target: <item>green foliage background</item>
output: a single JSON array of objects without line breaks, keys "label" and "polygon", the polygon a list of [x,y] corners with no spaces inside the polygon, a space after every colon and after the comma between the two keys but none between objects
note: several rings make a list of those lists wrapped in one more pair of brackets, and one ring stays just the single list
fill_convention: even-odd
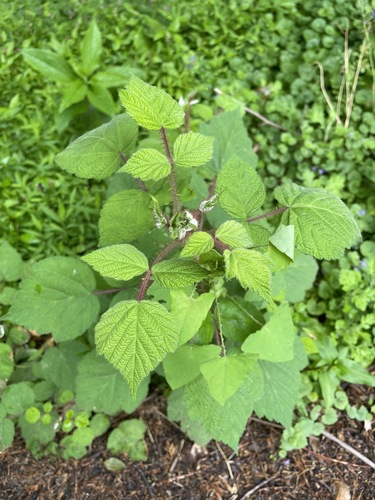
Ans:
[{"label": "green foliage background", "polygon": [[[350,380],[349,367],[341,362],[346,356],[367,368],[374,360],[374,345],[375,171],[373,161],[375,145],[373,5],[368,1],[321,0],[309,1],[280,0],[276,5],[268,0],[149,1],[73,1],[65,3],[26,0],[22,2],[2,2],[0,69],[0,207],[0,233],[28,262],[55,255],[74,256],[95,248],[98,240],[97,223],[100,208],[106,196],[105,181],[79,179],[65,174],[55,164],[55,156],[79,135],[107,121],[108,117],[84,101],[77,116],[65,121],[59,112],[62,88],[27,65],[20,51],[32,47],[54,50],[69,59],[78,59],[80,44],[92,18],[96,18],[104,40],[100,70],[110,66],[136,66],[146,81],[162,88],[177,98],[200,101],[191,105],[191,125],[193,130],[212,117],[212,110],[239,108],[244,114],[245,123],[259,158],[258,172],[271,189],[287,178],[307,187],[322,187],[339,196],[349,205],[362,230],[364,242],[337,263],[323,263],[313,286],[305,300],[295,300],[294,318],[307,340],[311,334],[326,339],[315,352],[309,352],[310,364],[306,372],[300,414],[308,416],[306,402],[323,403],[322,414],[334,405],[337,410],[347,408],[355,418],[366,418],[367,412],[357,413],[342,401],[340,379],[366,384],[366,378],[358,373]],[[350,76],[353,80],[359,53],[367,36],[369,47],[362,62],[349,127],[335,126],[320,87],[317,61],[324,67],[326,88],[335,104],[339,94],[344,62],[344,31],[349,26],[348,45],[351,49]],[[67,445],[66,456],[81,456],[90,439],[104,430],[105,426],[87,436],[79,436]],[[34,346],[22,331],[15,329],[0,355],[4,361],[9,359],[7,346]],[[245,105],[281,125],[285,131],[267,126],[244,110]],[[52,415],[45,429],[47,443],[58,415],[41,408],[42,415]],[[3,286],[0,297],[4,311],[10,302],[11,288]],[[40,402],[49,400],[51,389],[44,385],[40,390]],[[66,391],[75,389],[61,386],[58,401],[65,405]],[[26,267],[6,280],[15,282],[28,272]],[[25,409],[34,404],[23,386]],[[118,112],[121,108],[116,88],[111,90]],[[15,385],[29,379],[18,370]],[[285,449],[298,439],[293,435],[285,438]],[[72,344],[72,350],[80,357],[79,346]],[[19,352],[14,360],[19,363],[24,355]],[[24,421],[24,435],[28,437],[28,424]],[[216,95],[214,88],[220,89],[226,95]],[[10,427],[8,423],[3,425],[9,436]],[[9,376],[4,363],[4,379]],[[72,374],[78,367],[73,361]],[[93,411],[83,407],[77,411]]]}]

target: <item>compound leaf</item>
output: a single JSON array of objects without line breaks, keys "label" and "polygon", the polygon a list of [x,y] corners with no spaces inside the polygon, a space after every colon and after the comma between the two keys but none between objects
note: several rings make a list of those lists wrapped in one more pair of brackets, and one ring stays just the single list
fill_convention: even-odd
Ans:
[{"label": "compound leaf", "polygon": [[124,114],[113,117],[111,121],[83,135],[74,141],[63,151],[56,156],[56,162],[61,168],[82,178],[88,178],[103,179],[113,174],[123,163],[120,154],[129,155],[134,146],[138,131],[137,123],[127,114]]},{"label": "compound leaf", "polygon": [[210,345],[202,346],[186,345],[182,345],[173,353],[168,354],[164,360],[163,365],[166,378],[168,383],[172,389],[176,389],[190,382],[200,375],[200,368],[203,363],[213,358],[219,357],[221,350],[220,346]]},{"label": "compound leaf", "polygon": [[149,301],[122,301],[104,313],[96,327],[96,343],[99,354],[103,354],[106,359],[118,369],[128,383],[133,399],[135,399],[137,390],[142,380],[163,360],[167,353],[175,350],[178,342],[178,330],[173,317],[161,304]]},{"label": "compound leaf", "polygon": [[314,188],[303,188],[294,184],[288,184],[277,187],[274,194],[277,200],[289,208],[282,216],[282,223],[291,224],[295,226],[295,245],[297,249],[304,253],[310,254],[317,258],[330,260],[340,258],[345,250],[360,240],[361,236],[357,223],[347,206],[336,196],[322,189]]},{"label": "compound leaf", "polygon": [[259,356],[252,354],[249,355],[237,354],[231,356],[217,357],[204,363],[200,366],[200,370],[207,383],[209,391],[214,398],[220,405],[224,405],[227,400],[240,388],[250,371],[253,370]]},{"label": "compound leaf", "polygon": [[113,245],[95,251],[81,258],[103,276],[125,281],[142,274],[148,270],[148,261],[145,255],[132,245],[126,244],[120,245]]},{"label": "compound leaf", "polygon": [[76,378],[76,403],[79,409],[89,411],[102,412],[111,415],[124,411],[131,414],[141,403],[143,399],[147,396],[148,388],[149,378],[143,379],[137,391],[134,401],[128,385],[121,373],[117,370],[107,361],[102,356],[98,356],[96,352],[92,351],[81,360],[78,366],[78,374]]},{"label": "compound leaf", "polygon": [[187,132],[189,133],[179,135],[174,144],[174,161],[177,166],[184,167],[197,167],[205,164],[212,158],[213,150],[213,137],[209,137],[195,132]]},{"label": "compound leaf", "polygon": [[198,298],[194,298],[187,296],[183,290],[171,290],[171,312],[175,318],[179,333],[179,346],[187,342],[197,333],[206,317],[212,305],[215,295],[212,293],[201,294]]},{"label": "compound leaf", "polygon": [[197,256],[205,253],[210,251],[214,246],[214,242],[212,237],[208,233],[201,231],[197,231],[191,235],[188,241],[181,252],[181,257]]},{"label": "compound leaf", "polygon": [[251,353],[255,353],[259,355],[259,359],[274,362],[284,362],[292,360],[294,356],[295,332],[295,328],[293,323],[292,316],[288,304],[286,303],[280,305],[272,315],[269,321],[258,331],[247,338],[241,348],[244,352]]},{"label": "compound leaf", "polygon": [[215,234],[215,237],[224,243],[232,247],[240,247],[245,248],[249,247],[253,245],[251,238],[245,227],[241,223],[231,220],[223,223],[217,230]]},{"label": "compound leaf", "polygon": [[118,171],[130,173],[133,177],[141,179],[145,181],[150,180],[159,180],[169,175],[171,170],[171,166],[166,156],[155,149],[141,149],[131,156],[127,163]]},{"label": "compound leaf", "polygon": [[251,250],[238,248],[231,251],[225,249],[224,254],[227,279],[237,278],[243,288],[251,290],[259,295],[271,304],[273,303],[271,295],[272,276],[271,272],[272,264],[268,257],[254,250]]},{"label": "compound leaf", "polygon": [[117,193],[110,197],[103,207],[99,223],[99,230],[100,236],[99,245],[103,246],[124,243],[129,243],[139,238],[154,227],[154,221],[150,207],[151,199],[149,195],[142,191],[129,189]]},{"label": "compound leaf", "polygon": [[223,167],[217,178],[216,191],[219,195],[219,202],[222,208],[230,215],[236,219],[245,220],[248,218],[261,207],[265,199],[265,190],[263,182],[252,166],[240,159],[238,156],[234,155]]},{"label": "compound leaf", "polygon": [[172,97],[164,91],[146,83],[137,77],[132,76],[125,88],[119,92],[120,99],[128,114],[134,118],[138,125],[150,130],[158,130],[162,128],[173,129],[180,127],[183,123],[184,119],[184,111]]},{"label": "compound leaf", "polygon": [[92,294],[96,286],[94,274],[87,264],[78,259],[70,257],[49,257],[33,265],[31,275],[21,282],[20,288],[8,313],[6,318],[31,330],[35,330],[40,334],[52,333],[56,341],[67,341],[83,334],[96,319],[99,313],[99,299]]},{"label": "compound leaf", "polygon": [[209,272],[193,260],[173,259],[162,261],[154,265],[152,269],[153,276],[157,282],[166,288],[173,289],[177,289],[185,287],[187,285],[198,282],[207,277]]}]

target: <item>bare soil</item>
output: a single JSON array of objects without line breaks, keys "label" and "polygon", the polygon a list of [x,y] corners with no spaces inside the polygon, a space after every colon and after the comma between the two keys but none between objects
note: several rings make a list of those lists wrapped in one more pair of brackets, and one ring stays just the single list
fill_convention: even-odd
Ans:
[{"label": "bare soil", "polygon": [[[240,444],[239,454],[235,455],[227,446],[212,442],[205,448],[201,449],[188,440],[175,424],[165,417],[165,403],[162,397],[153,397],[139,408],[136,415],[143,419],[148,427],[147,441],[148,457],[147,462],[135,462],[124,456],[119,457],[125,462],[126,468],[119,472],[108,472],[102,462],[111,456],[106,447],[106,436],[96,439],[88,455],[80,461],[66,461],[52,456],[36,461],[24,447],[22,440],[18,438],[14,446],[0,455],[0,500],[45,500],[50,499],[63,500],[181,499],[185,500],[218,499],[243,500],[250,498],[261,500],[309,499],[360,500],[375,500],[375,471],[332,441],[323,437],[313,439],[305,449],[290,452],[285,460],[277,457],[281,430],[268,423],[251,418]],[[353,421],[342,415],[339,422],[327,430],[372,460],[374,459],[375,431],[365,431],[362,423]]]}]

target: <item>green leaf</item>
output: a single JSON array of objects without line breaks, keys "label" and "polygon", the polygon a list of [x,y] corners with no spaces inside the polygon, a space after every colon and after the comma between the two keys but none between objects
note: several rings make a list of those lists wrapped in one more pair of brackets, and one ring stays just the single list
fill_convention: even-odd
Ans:
[{"label": "green leaf", "polygon": [[119,92],[121,102],[128,114],[134,118],[138,125],[150,130],[158,130],[162,128],[171,129],[178,128],[183,124],[184,118],[184,112],[177,102],[168,94],[162,90],[148,84],[137,77],[132,76],[125,88]]},{"label": "green leaf", "polygon": [[116,111],[116,107],[111,93],[107,89],[103,87],[99,84],[90,82],[87,93],[88,99],[93,106],[103,113],[113,117]]},{"label": "green leaf", "polygon": [[1,343],[0,346],[0,380],[6,380],[10,377],[13,372],[14,368],[13,354],[11,346],[7,344]]},{"label": "green leaf", "polygon": [[0,420],[0,452],[4,450],[5,448],[9,448],[12,445],[15,434],[15,429],[14,424],[10,419],[6,418]]},{"label": "green leaf", "polygon": [[120,423],[118,427],[111,432],[107,441],[107,447],[111,453],[118,454],[125,453],[133,460],[147,460],[147,451],[146,444],[144,440],[144,436],[147,428],[143,421],[135,419],[130,419]]},{"label": "green leaf", "polygon": [[181,430],[186,433],[191,440],[201,446],[206,446],[212,438],[210,434],[206,432],[203,426],[198,422],[192,420],[189,416],[187,407],[184,398],[184,388],[179,389],[171,392],[168,398],[167,414],[169,419],[179,422]]},{"label": "green leaf", "polygon": [[9,282],[18,280],[22,277],[24,265],[21,256],[7,241],[3,240],[0,243],[0,281],[7,281]]},{"label": "green leaf", "polygon": [[201,231],[197,231],[192,234],[189,238],[186,244],[180,253],[181,257],[191,257],[200,255],[210,251],[214,246],[214,242],[212,236],[205,232]]},{"label": "green leaf", "polygon": [[189,133],[179,135],[176,140],[173,147],[174,153],[174,161],[177,166],[184,167],[197,167],[205,164],[212,158],[213,152],[213,137],[209,137],[195,132],[187,132]]},{"label": "green leaf", "polygon": [[91,78],[91,82],[100,84],[103,88],[118,87],[123,87],[130,77],[133,70],[133,68],[126,66],[108,66],[104,71],[95,73]]},{"label": "green leaf", "polygon": [[103,354],[109,362],[115,366],[125,378],[129,385],[133,399],[135,399],[137,389],[143,379],[149,373],[163,360],[167,353],[176,350],[178,339],[178,331],[173,316],[160,304],[149,301],[138,302],[134,301],[125,301],[117,304],[105,313],[96,327],[96,343],[99,354]]},{"label": "green leaf", "polygon": [[257,362],[258,356],[253,354],[237,354],[232,356],[218,357],[200,365],[200,370],[207,383],[210,393],[220,405],[224,405],[227,400],[234,395],[244,382],[250,371],[252,371]]},{"label": "green leaf", "polygon": [[252,246],[253,244],[249,234],[246,229],[241,223],[231,220],[223,223],[217,230],[215,234],[215,237],[224,243],[232,247],[241,247],[246,248]]},{"label": "green leaf", "polygon": [[139,190],[125,190],[111,196],[108,201],[104,204],[99,222],[99,229],[100,237],[99,246],[103,246],[124,243],[129,243],[141,237],[154,227],[154,221],[150,207],[151,199],[147,193]]},{"label": "green leaf", "polygon": [[162,261],[153,266],[152,269],[153,276],[157,282],[166,288],[173,289],[178,289],[200,281],[207,277],[208,271],[192,260],[174,259]]},{"label": "green leaf", "polygon": [[166,156],[155,149],[141,149],[134,154],[133,154],[124,166],[118,171],[129,173],[135,178],[139,178],[145,181],[150,180],[159,180],[169,175],[171,170],[171,166]]},{"label": "green leaf", "polygon": [[22,413],[29,407],[33,405],[35,399],[33,391],[27,382],[20,382],[6,387],[2,395],[2,403],[6,409],[9,415],[18,415]]},{"label": "green leaf", "polygon": [[277,187],[274,193],[276,199],[281,203],[289,208],[282,216],[282,223],[295,225],[295,245],[297,249],[304,253],[310,254],[317,258],[330,260],[340,258],[343,254],[345,249],[349,248],[360,240],[361,236],[357,223],[347,206],[338,198],[332,194],[322,189],[312,188],[303,188],[294,184],[288,184]]},{"label": "green leaf", "polygon": [[98,356],[96,352],[92,351],[81,360],[78,366],[78,374],[76,378],[76,403],[78,408],[87,411],[104,412],[110,415],[114,415],[122,411],[130,414],[139,406],[148,393],[148,388],[149,378],[145,378],[141,383],[137,391],[135,400],[132,398],[128,384],[120,373],[107,361],[102,356]]},{"label": "green leaf", "polygon": [[265,361],[259,361],[264,380],[264,394],[262,398],[255,402],[254,409],[259,418],[265,417],[269,420],[274,420],[287,427],[291,426],[294,408],[299,399],[299,387],[301,380],[301,376],[300,371],[307,365],[307,359],[302,342],[297,337],[295,345],[295,355],[293,360],[281,363],[276,363]]},{"label": "green leaf", "polygon": [[43,49],[38,49],[28,48],[22,50],[22,54],[26,62],[44,76],[53,80],[59,83],[70,83],[75,80],[77,76],[63,56],[59,55],[58,53]]},{"label": "green leaf", "polygon": [[59,108],[59,112],[62,113],[66,109],[75,104],[82,101],[86,97],[87,91],[87,87],[82,80],[76,79],[63,87],[63,97]]},{"label": "green leaf", "polygon": [[242,220],[246,220],[263,205],[265,198],[265,189],[261,179],[252,166],[241,160],[238,156],[234,155],[223,167],[217,178],[216,191],[219,195],[219,201],[220,205],[228,214],[237,219]]},{"label": "green leaf", "polygon": [[272,292],[273,298],[281,301],[286,300],[293,303],[297,303],[303,301],[306,291],[310,289],[315,279],[318,270],[318,266],[314,258],[308,255],[300,254],[295,259],[293,263],[287,268],[279,271],[274,275],[272,285]]},{"label": "green leaf", "polygon": [[241,436],[245,429],[247,421],[253,410],[254,401],[259,398],[262,392],[263,381],[260,374],[259,370],[253,370],[248,376],[242,386],[222,406],[217,402],[211,394],[203,376],[198,377],[184,388],[184,399],[190,419],[201,424],[206,432],[210,434],[214,439],[224,442],[236,450]]},{"label": "green leaf", "polygon": [[221,321],[223,334],[226,338],[238,343],[242,343],[250,334],[260,329],[264,323],[264,319],[262,315],[253,304],[239,297],[234,297],[228,296],[225,298],[220,298],[219,304]]},{"label": "green leaf", "polygon": [[275,232],[269,239],[269,240],[278,250],[286,255],[290,260],[294,260],[294,225],[285,226],[281,223]]},{"label": "green leaf", "polygon": [[86,33],[83,41],[81,53],[81,57],[82,61],[81,66],[83,72],[85,76],[90,76],[99,65],[100,58],[102,51],[102,40],[101,33],[95,19],[92,19],[89,28]]},{"label": "green leaf", "polygon": [[175,319],[179,333],[179,346],[187,342],[197,333],[208,313],[212,305],[215,295],[212,293],[207,293],[199,295],[197,299],[187,296],[183,290],[171,290],[171,312]]},{"label": "green leaf", "polygon": [[167,355],[163,362],[163,366],[166,378],[168,383],[172,389],[176,389],[190,382],[200,375],[200,366],[205,362],[213,358],[219,357],[221,350],[220,346],[210,345],[202,346],[186,345],[182,345],[173,353]]},{"label": "green leaf", "polygon": [[365,368],[358,363],[350,359],[341,359],[337,365],[338,369],[338,373],[341,379],[347,382],[357,384],[362,384],[367,385],[371,387],[375,387],[375,376],[369,373],[368,369]]},{"label": "green leaf", "polygon": [[70,144],[65,150],[56,156],[56,162],[63,169],[80,177],[87,178],[103,179],[114,173],[123,163],[119,153],[126,155],[131,151],[134,146],[138,131],[137,125],[132,118],[125,114],[113,118],[111,121],[83,135]]},{"label": "green leaf", "polygon": [[252,290],[258,294],[268,302],[273,305],[271,294],[272,276],[271,271],[272,263],[266,256],[254,250],[240,249],[235,249],[231,251],[225,249],[224,254],[227,279],[237,278],[243,288]]},{"label": "green leaf", "polygon": [[121,460],[117,458],[113,457],[110,457],[110,458],[104,461],[103,464],[108,471],[115,472],[120,471],[125,469],[126,467],[125,463]]},{"label": "green leaf", "polygon": [[41,366],[43,378],[53,383],[62,390],[67,390],[74,391],[75,387],[77,371],[77,367],[83,355],[87,350],[86,344],[76,340],[64,342],[57,347],[52,347],[47,350],[41,362]]},{"label": "green leaf", "polygon": [[126,281],[131,279],[134,277],[142,274],[148,270],[148,261],[145,255],[132,245],[126,244],[121,245],[113,245],[95,251],[81,258],[103,276]]},{"label": "green leaf", "polygon": [[31,330],[35,330],[40,334],[53,333],[55,340],[59,342],[69,340],[83,334],[96,319],[99,312],[99,299],[91,293],[96,289],[95,277],[90,268],[79,259],[68,257],[49,257],[33,265],[30,276],[21,282],[20,288],[10,309],[6,316],[7,319]]},{"label": "green leaf", "polygon": [[295,330],[290,309],[287,303],[283,303],[275,310],[270,319],[259,331],[251,335],[246,339],[241,348],[243,352],[251,353],[255,353],[259,355],[259,359],[274,362],[284,362],[292,360],[294,356]]},{"label": "green leaf", "polygon": [[240,113],[237,109],[234,111],[226,112],[213,117],[209,124],[202,124],[199,131],[206,136],[214,137],[213,154],[213,158],[205,168],[213,173],[213,175],[217,174],[225,163],[235,154],[243,161],[247,162],[255,169],[257,162],[257,157],[252,151],[252,142],[249,138]]}]

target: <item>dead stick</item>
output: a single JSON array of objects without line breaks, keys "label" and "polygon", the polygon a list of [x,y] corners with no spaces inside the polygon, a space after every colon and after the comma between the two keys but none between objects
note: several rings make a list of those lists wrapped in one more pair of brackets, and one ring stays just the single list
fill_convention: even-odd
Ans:
[{"label": "dead stick", "polygon": [[277,477],[279,476],[281,469],[279,469],[276,474],[265,480],[256,486],[252,489],[247,492],[240,500],[245,500],[251,496],[254,493],[267,484],[272,481]]},{"label": "dead stick", "polygon": [[327,438],[335,442],[348,451],[354,455],[362,461],[374,469],[375,469],[375,463],[373,462],[363,455],[349,445],[339,439],[332,434],[326,431],[323,431],[322,434]]}]

